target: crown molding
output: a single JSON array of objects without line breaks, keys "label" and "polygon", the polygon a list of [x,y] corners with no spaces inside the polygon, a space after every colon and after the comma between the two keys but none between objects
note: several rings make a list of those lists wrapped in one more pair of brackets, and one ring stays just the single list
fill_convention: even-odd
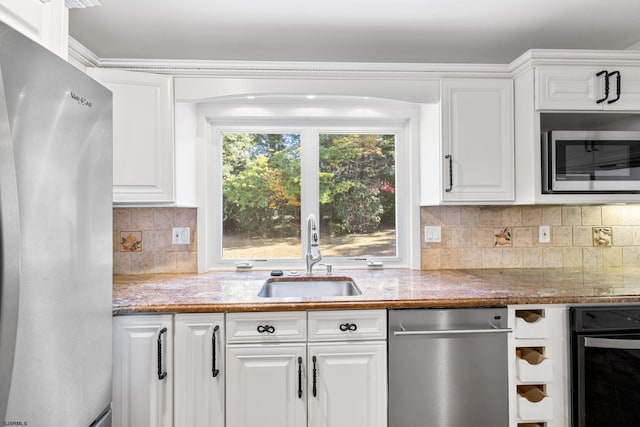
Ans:
[{"label": "crown molding", "polygon": [[90,50],[71,36],[68,36],[68,50],[69,58],[72,58],[86,67],[96,68],[100,67],[101,60]]},{"label": "crown molding", "polygon": [[101,6],[99,0],[65,0],[65,6],[70,9],[73,8],[84,8],[88,7]]},{"label": "crown molding", "polygon": [[419,80],[446,77],[473,77],[478,76],[507,77],[511,74],[508,65],[500,64],[462,64],[386,63],[304,62],[254,61],[175,60],[123,59],[111,58],[99,60],[99,67],[169,74],[176,76],[204,76],[226,78],[242,77],[249,78],[309,78],[354,79],[370,78]]},{"label": "crown molding", "polygon": [[540,65],[636,65],[640,65],[640,51],[626,50],[581,50],[577,49],[565,50],[543,49],[534,49],[525,53],[523,56],[529,56],[530,61],[533,66]]},{"label": "crown molding", "polygon": [[368,78],[414,80],[448,77],[510,77],[509,64],[460,64],[438,63],[391,63],[337,62],[253,61],[184,60],[138,59],[100,58],[70,35],[69,40],[69,56],[88,67],[117,69],[165,74],[182,77],[255,78],[302,78],[357,79]]},{"label": "crown molding", "polygon": [[116,69],[156,73],[184,77],[251,78],[279,78],[373,79],[419,80],[452,77],[480,77],[491,78],[515,77],[538,65],[598,65],[609,66],[640,65],[640,42],[626,50],[599,50],[533,49],[524,53],[509,64],[420,63],[311,62],[279,61],[240,61],[194,60],[135,59],[113,58],[100,58],[74,38],[69,37],[69,56],[88,67]]}]

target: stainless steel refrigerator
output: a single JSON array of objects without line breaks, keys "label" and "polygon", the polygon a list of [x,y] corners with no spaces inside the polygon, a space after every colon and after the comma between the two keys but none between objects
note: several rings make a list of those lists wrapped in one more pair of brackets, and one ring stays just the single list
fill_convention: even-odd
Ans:
[{"label": "stainless steel refrigerator", "polygon": [[37,427],[67,427],[110,426],[111,369],[112,223],[112,101],[110,92],[77,69],[0,22],[0,396],[0,421],[5,420],[3,425]]}]

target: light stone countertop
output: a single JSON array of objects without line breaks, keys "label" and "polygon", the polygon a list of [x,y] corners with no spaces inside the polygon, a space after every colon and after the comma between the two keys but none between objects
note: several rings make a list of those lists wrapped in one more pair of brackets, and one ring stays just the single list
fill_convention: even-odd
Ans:
[{"label": "light stone countertop", "polygon": [[148,313],[175,313],[306,310],[396,308],[495,306],[522,304],[550,304],[640,302],[640,266],[602,269],[491,269],[418,271],[399,269],[371,270],[335,270],[334,276],[351,276],[362,291],[361,296],[312,298],[264,298],[257,295],[264,282],[269,276],[269,271],[233,272],[216,272],[194,274],[114,275],[113,314]]}]

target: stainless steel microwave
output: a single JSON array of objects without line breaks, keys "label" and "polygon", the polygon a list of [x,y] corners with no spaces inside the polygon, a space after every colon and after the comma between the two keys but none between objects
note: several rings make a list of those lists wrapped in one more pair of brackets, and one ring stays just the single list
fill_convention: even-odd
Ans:
[{"label": "stainless steel microwave", "polygon": [[542,134],[542,165],[543,193],[640,193],[640,132],[634,131],[552,131]]}]

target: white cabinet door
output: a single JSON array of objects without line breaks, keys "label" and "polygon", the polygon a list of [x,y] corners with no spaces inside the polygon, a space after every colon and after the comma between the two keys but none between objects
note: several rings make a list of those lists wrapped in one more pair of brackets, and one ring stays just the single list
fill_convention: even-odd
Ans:
[{"label": "white cabinet door", "polygon": [[[541,66],[536,69],[536,109],[541,110],[636,110],[640,108],[640,69],[636,67],[592,66]],[[607,78],[609,82],[609,93],[607,97],[605,90]]]},{"label": "white cabinet door", "polygon": [[309,343],[308,361],[308,395],[309,427],[345,426],[354,427],[385,427],[387,423],[387,405],[386,342],[350,342],[348,343],[322,344]]},{"label": "white cabinet door", "polygon": [[442,84],[442,138],[443,154],[442,165],[443,179],[442,200],[470,202],[514,201],[514,190],[513,81],[509,79],[443,79]]},{"label": "white cabinet door", "polygon": [[172,76],[116,70],[91,68],[86,72],[113,92],[113,159],[114,165],[113,180],[114,202],[131,203],[139,202],[156,203],[174,202],[175,198],[174,191],[174,119],[173,80]]},{"label": "white cabinet door", "polygon": [[68,13],[63,0],[51,0],[47,1],[35,0],[0,0],[0,20],[14,28],[26,36],[42,45],[66,60],[68,55]]},{"label": "white cabinet door", "polygon": [[306,410],[306,343],[293,343],[291,344],[254,344],[227,346],[226,363],[227,378],[226,395],[227,426],[240,427],[305,427],[307,423]]},{"label": "white cabinet door", "polygon": [[175,320],[174,373],[175,371],[174,418],[176,427],[224,427],[224,350],[225,346],[224,327],[224,314],[175,314]]},{"label": "white cabinet door", "polygon": [[172,335],[172,315],[145,315],[141,316],[115,316],[113,322],[113,427],[172,427],[172,387],[173,378],[172,365]]},{"label": "white cabinet door", "polygon": [[603,75],[597,75],[606,68],[602,67],[568,66],[545,66],[536,68],[536,108],[540,110],[600,110],[604,107],[602,103],[597,103],[598,100],[604,97],[604,80]]}]

